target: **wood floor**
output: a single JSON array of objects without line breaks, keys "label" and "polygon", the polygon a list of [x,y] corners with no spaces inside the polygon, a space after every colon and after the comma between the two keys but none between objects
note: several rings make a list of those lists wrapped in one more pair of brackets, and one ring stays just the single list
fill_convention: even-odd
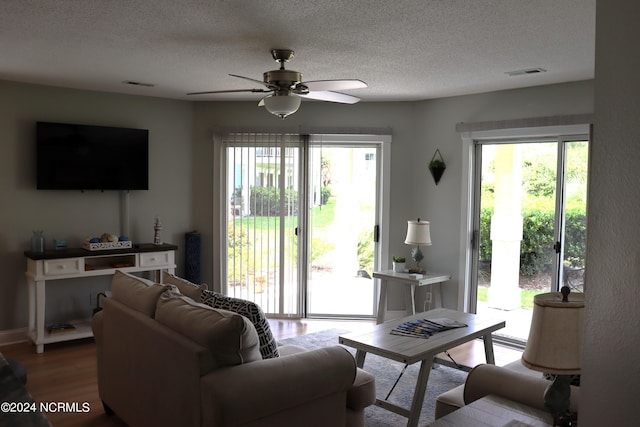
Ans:
[{"label": "wood floor", "polygon": [[[46,345],[44,353],[37,354],[33,345],[25,342],[0,347],[2,354],[20,362],[26,368],[28,377],[27,388],[36,402],[78,402],[81,406],[85,401],[90,405],[90,411],[83,413],[47,413],[46,416],[54,427],[80,426],[95,427],[121,427],[126,425],[115,416],[107,416],[104,411],[97,391],[95,347],[93,339],[80,340]],[[270,320],[272,331],[277,340],[289,338],[333,328],[337,328],[355,331],[370,327],[373,323],[368,321],[351,321],[317,320]],[[485,361],[484,346],[480,339],[454,349],[449,352],[456,362],[468,366],[474,366]],[[494,349],[497,365],[503,365],[519,358],[522,354],[516,350],[494,345]],[[448,359],[447,355],[439,355],[444,359]]]}]

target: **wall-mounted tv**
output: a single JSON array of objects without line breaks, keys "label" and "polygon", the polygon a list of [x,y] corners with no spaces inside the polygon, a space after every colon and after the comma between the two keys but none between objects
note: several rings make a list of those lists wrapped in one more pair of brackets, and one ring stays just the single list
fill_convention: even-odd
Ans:
[{"label": "wall-mounted tv", "polygon": [[36,122],[37,189],[48,190],[148,190],[148,130],[45,122]]}]

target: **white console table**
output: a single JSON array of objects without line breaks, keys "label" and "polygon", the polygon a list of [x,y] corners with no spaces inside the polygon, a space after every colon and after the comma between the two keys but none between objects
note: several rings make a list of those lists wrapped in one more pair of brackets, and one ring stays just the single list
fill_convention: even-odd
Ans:
[{"label": "white console table", "polygon": [[[129,273],[136,272],[153,271],[160,272],[164,270],[170,273],[175,273],[175,253],[177,246],[169,244],[156,245],[152,244],[139,244],[127,249],[122,249],[91,251],[82,248],[61,250],[49,250],[42,253],[35,253],[27,250],[24,254],[27,258],[27,269],[26,273],[28,288],[29,320],[28,337],[36,346],[37,353],[42,353],[44,349],[44,344],[90,337],[93,336],[90,319],[70,322],[77,328],[73,331],[54,334],[49,334],[45,329],[46,285],[49,281],[64,279],[85,278],[95,276],[113,275],[117,269]],[[161,281],[161,274],[158,274],[157,281]]]},{"label": "white console table", "polygon": [[[377,316],[377,324],[383,323],[385,316],[387,305],[387,295],[389,284],[403,285],[405,289],[405,307],[407,314],[415,314],[415,291],[417,287],[429,285],[439,284],[450,280],[450,276],[445,274],[427,272],[423,274],[418,278],[413,275],[406,273],[399,273],[392,270],[373,272],[373,277],[381,280],[381,285]],[[438,293],[438,297],[436,300],[436,308],[443,306],[442,301],[442,292],[438,285],[436,289]]]}]

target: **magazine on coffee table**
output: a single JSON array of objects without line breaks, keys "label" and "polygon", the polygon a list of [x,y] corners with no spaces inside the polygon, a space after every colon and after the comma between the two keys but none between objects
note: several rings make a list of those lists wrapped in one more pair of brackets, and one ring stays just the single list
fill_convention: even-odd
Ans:
[{"label": "magazine on coffee table", "polygon": [[396,327],[391,331],[391,334],[405,336],[427,338],[436,333],[451,329],[459,328],[468,326],[467,324],[454,320],[446,318],[437,318],[435,319],[421,319],[404,322]]}]

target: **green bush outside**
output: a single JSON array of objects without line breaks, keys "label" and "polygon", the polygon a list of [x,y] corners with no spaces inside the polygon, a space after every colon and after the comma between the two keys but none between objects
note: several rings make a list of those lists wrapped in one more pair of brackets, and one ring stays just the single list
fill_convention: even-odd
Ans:
[{"label": "green bush outside", "polygon": [[321,205],[323,205],[327,204],[327,203],[330,198],[332,194],[331,189],[328,187],[325,186],[321,188]]},{"label": "green bush outside", "polygon": [[373,240],[373,230],[370,228],[361,231],[358,237],[357,250],[357,255],[359,266],[359,270],[365,270],[371,277],[373,273],[373,269],[375,246]]},{"label": "green bush outside", "polygon": [[[250,202],[249,208],[251,216],[269,216],[280,215],[280,189],[273,187],[252,186],[250,189]],[[290,189],[285,189],[285,213],[289,215],[293,215],[297,214],[297,202],[298,200],[297,191]]]},{"label": "green bush outside", "polygon": [[[546,271],[551,265],[555,255],[553,247],[554,243],[553,237],[555,208],[542,201],[533,203],[522,208],[523,222],[523,237],[521,242],[520,265],[520,273],[525,276],[532,276]],[[574,265],[584,265],[584,255],[586,251],[586,216],[583,206],[567,206],[565,213],[565,259],[570,259]],[[485,261],[490,261],[492,257],[492,246],[490,237],[491,219],[493,212],[493,208],[482,208],[480,214],[480,260]]]},{"label": "green bush outside", "polygon": [[243,264],[243,260],[246,260],[251,254],[251,246],[247,238],[247,233],[245,229],[233,227],[229,227],[227,231],[228,235],[228,276],[230,284],[234,285],[244,283]]}]

